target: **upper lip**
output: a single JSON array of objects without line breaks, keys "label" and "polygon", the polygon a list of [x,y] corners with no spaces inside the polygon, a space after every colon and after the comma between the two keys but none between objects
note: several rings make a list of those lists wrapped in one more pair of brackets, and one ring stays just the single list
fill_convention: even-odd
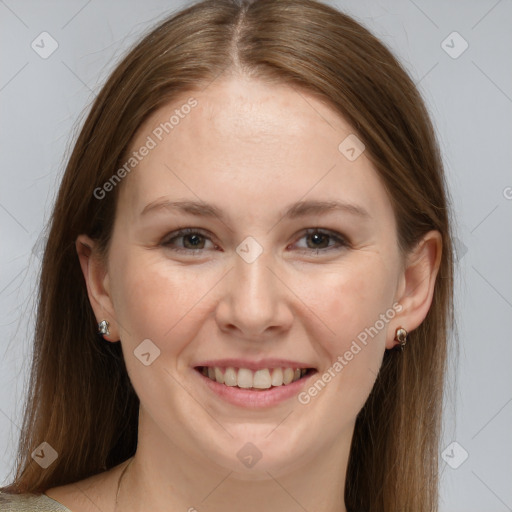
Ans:
[{"label": "upper lip", "polygon": [[240,368],[244,368],[256,371],[262,369],[269,368],[314,368],[311,364],[302,362],[275,358],[268,358],[257,360],[250,360],[238,358],[230,358],[226,359],[207,360],[194,364],[194,367],[214,367],[225,368],[229,367]]}]

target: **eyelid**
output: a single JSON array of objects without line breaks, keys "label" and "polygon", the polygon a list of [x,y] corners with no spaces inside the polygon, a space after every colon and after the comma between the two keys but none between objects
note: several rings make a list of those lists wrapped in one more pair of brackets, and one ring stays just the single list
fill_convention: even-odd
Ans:
[{"label": "eyelid", "polygon": [[330,239],[335,241],[334,245],[330,246],[326,248],[310,249],[299,249],[299,252],[303,253],[307,253],[326,254],[332,251],[344,249],[351,247],[351,244],[347,237],[340,233],[336,231],[317,227],[309,228],[302,231],[298,240],[302,239],[304,236],[313,234],[317,233],[322,235],[326,235],[330,237]]},{"label": "eyelid", "polygon": [[[176,238],[180,238],[187,235],[192,234],[199,234],[204,238],[211,241],[213,245],[217,245],[211,240],[212,236],[208,231],[200,228],[193,228],[185,227],[183,228],[178,228],[164,237],[163,241],[160,243],[164,246],[168,245],[170,241]],[[186,252],[191,253],[204,251],[204,249],[200,249],[194,250],[195,249],[177,248],[173,248],[171,249],[177,252]]]}]

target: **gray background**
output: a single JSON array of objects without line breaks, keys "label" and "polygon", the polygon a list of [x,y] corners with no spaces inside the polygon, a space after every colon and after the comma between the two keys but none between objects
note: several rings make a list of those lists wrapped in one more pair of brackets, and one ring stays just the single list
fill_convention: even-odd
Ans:
[{"label": "gray background", "polygon": [[[395,51],[420,87],[438,132],[457,219],[456,234],[460,253],[457,269],[456,302],[460,342],[459,360],[451,358],[448,397],[444,419],[441,501],[441,511],[512,511],[512,442],[510,434],[512,423],[512,345],[510,335],[512,324],[512,174],[509,167],[512,160],[512,4],[511,0],[435,1],[418,0],[374,1],[341,0],[329,2],[357,18]],[[42,231],[50,211],[73,136],[89,106],[116,61],[136,38],[162,17],[185,4],[181,1],[129,1],[71,0],[50,1],[0,0],[0,141],[0,220],[1,234],[0,257],[0,476],[4,484],[11,478],[29,366],[37,273],[39,269]],[[45,60],[31,47],[32,40],[42,46],[40,34],[45,30],[58,42],[57,50]],[[466,40],[470,47],[459,55]],[[50,48],[50,41],[45,38],[45,52]]]}]

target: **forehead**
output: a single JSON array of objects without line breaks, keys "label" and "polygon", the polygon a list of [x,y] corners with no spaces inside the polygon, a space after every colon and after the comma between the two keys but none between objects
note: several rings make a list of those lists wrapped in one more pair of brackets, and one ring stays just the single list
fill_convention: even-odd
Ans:
[{"label": "forehead", "polygon": [[140,212],[146,204],[160,197],[200,200],[211,203],[223,203],[224,208],[261,216],[262,209],[277,209],[302,199],[342,200],[363,203],[372,215],[389,214],[391,206],[376,172],[364,152],[352,162],[339,148],[348,137],[354,137],[354,130],[337,112],[311,94],[286,85],[267,84],[256,80],[237,77],[213,82],[204,90],[187,93],[152,114],[139,130],[132,142],[131,151],[137,151],[151,139],[152,149],[142,158],[123,185],[124,202]]}]

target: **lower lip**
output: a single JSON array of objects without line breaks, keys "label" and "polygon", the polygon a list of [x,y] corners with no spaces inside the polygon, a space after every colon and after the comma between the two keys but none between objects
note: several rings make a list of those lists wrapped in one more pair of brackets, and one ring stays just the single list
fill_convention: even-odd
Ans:
[{"label": "lower lip", "polygon": [[205,376],[200,372],[194,369],[193,371],[198,375],[210,390],[225,401],[237,406],[248,408],[259,408],[272,407],[280,403],[297,395],[308,381],[310,377],[314,376],[317,372],[309,374],[294,382],[287,385],[277,386],[262,390],[258,390],[242,389],[236,386],[228,386],[217,382]]}]

